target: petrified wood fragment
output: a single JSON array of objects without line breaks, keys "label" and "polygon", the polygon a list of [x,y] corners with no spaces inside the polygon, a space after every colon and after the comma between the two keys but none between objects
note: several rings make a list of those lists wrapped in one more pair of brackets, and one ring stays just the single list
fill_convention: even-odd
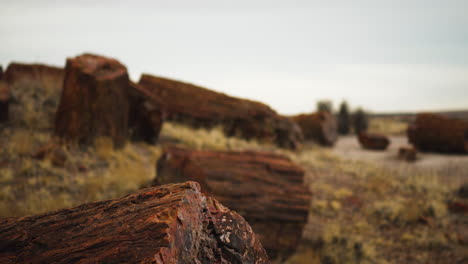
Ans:
[{"label": "petrified wood fragment", "polygon": [[285,258],[294,252],[301,238],[303,229],[307,221],[310,200],[311,196],[304,184],[304,171],[284,156],[273,154],[257,152],[228,152],[194,151],[171,147],[165,150],[157,165],[157,177],[154,184],[162,184],[192,180],[199,182],[204,193],[217,199],[222,203],[241,214],[249,223],[255,232],[260,235],[260,240],[271,258]]},{"label": "petrified wood fragment", "polygon": [[386,150],[390,143],[390,139],[386,136],[381,134],[373,133],[362,132],[358,134],[358,140],[360,144],[364,149],[377,150]]},{"label": "petrified wood fragment", "polygon": [[109,137],[113,140],[114,146],[118,148],[123,146],[127,140],[128,128],[129,101],[128,97],[129,79],[126,67],[116,60],[90,54],[86,54],[73,58],[67,59],[63,91],[59,107],[57,111],[55,123],[55,134],[61,138],[81,144],[92,144],[99,137]]},{"label": "petrified wood fragment", "polygon": [[405,146],[399,148],[398,157],[403,160],[410,161],[415,161],[417,157],[417,150],[412,146]]},{"label": "petrified wood fragment", "polygon": [[439,115],[428,113],[422,113],[417,115],[415,120],[408,128],[407,133],[410,144],[411,142],[419,151],[431,151],[445,153],[468,153],[468,122],[463,120],[449,118]]},{"label": "petrified wood fragment", "polygon": [[157,264],[176,263],[250,263],[254,264],[269,263],[265,251],[249,225],[241,216],[225,207],[216,201],[201,194],[199,184],[192,182],[188,182],[146,189],[119,199],[86,204],[74,208],[61,210],[31,217],[0,219],[0,263],[153,263]]},{"label": "petrified wood fragment", "polygon": [[9,102],[10,98],[9,94],[9,90],[8,86],[6,82],[0,79],[0,123],[6,122],[8,120],[9,110]]},{"label": "petrified wood fragment", "polygon": [[322,145],[327,146],[333,146],[336,141],[338,137],[337,128],[337,123],[335,117],[329,113],[324,111],[314,113],[310,114],[303,114],[292,117],[292,120],[296,122],[301,128],[305,139],[313,140]]},{"label": "petrified wood fragment", "polygon": [[54,121],[60,95],[63,86],[64,72],[62,68],[38,64],[11,63],[7,68],[4,74],[3,79],[8,85],[10,93],[10,104],[9,108],[10,114],[10,124],[16,126],[24,126],[31,129],[49,129],[53,128],[53,121]]},{"label": "petrified wood fragment", "polygon": [[150,143],[155,143],[158,138],[165,118],[163,110],[161,107],[161,103],[158,98],[154,98],[151,93],[150,93],[142,87],[135,83],[131,83],[129,96],[130,100],[129,126],[130,136],[133,140],[141,140]]},{"label": "petrified wood fragment", "polygon": [[295,124],[286,118],[279,115],[267,105],[257,102],[233,97],[197,86],[191,84],[144,74],[138,83],[155,98],[160,102],[168,120],[175,121],[198,127],[206,127],[208,128],[219,125],[223,126],[228,136],[239,136],[248,139],[258,139],[262,141],[271,142],[276,144],[281,147],[294,149],[299,147],[302,141],[302,136],[300,131]]}]

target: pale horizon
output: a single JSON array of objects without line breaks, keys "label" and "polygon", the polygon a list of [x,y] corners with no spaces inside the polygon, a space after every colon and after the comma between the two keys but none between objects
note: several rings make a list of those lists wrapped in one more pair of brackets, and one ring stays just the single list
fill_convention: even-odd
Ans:
[{"label": "pale horizon", "polygon": [[127,66],[131,78],[137,82],[141,72],[181,80],[234,96],[264,102],[283,115],[314,111],[317,100],[330,99],[336,110],[342,100],[346,100],[351,108],[362,107],[367,110],[380,113],[399,112],[468,110],[468,3],[464,1],[355,1],[351,4],[345,1],[324,2],[320,1],[247,1],[205,0],[195,3],[188,1],[77,1],[27,1],[3,1],[0,13],[0,33],[2,40],[0,51],[0,63],[5,69],[10,62],[41,63],[64,67],[65,58],[89,52],[115,58]]}]

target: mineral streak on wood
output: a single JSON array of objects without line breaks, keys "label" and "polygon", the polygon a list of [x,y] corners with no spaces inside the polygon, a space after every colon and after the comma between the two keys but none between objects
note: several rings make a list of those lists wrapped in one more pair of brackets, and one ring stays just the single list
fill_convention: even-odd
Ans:
[{"label": "mineral streak on wood", "polygon": [[304,185],[304,171],[285,157],[280,155],[256,152],[228,152],[194,151],[177,148],[169,147],[164,152],[157,165],[157,177],[154,184],[163,184],[191,180],[199,182],[204,193],[215,198],[225,205],[241,214],[249,223],[256,233],[260,235],[260,240],[271,258],[285,258],[294,252],[301,238],[303,229],[307,221],[311,196],[308,190]]},{"label": "mineral streak on wood", "polygon": [[162,104],[163,109],[167,115],[167,119],[183,123],[197,127],[211,127],[219,125],[223,126],[228,136],[238,136],[249,139],[256,139],[274,143],[281,147],[296,149],[301,145],[302,139],[302,135],[300,129],[292,122],[288,119],[279,115],[267,105],[257,102],[233,97],[190,84],[168,79],[147,75],[142,75],[139,84]]},{"label": "mineral streak on wood", "polygon": [[305,139],[313,140],[322,145],[327,146],[333,146],[338,138],[337,128],[337,124],[336,120],[334,116],[327,112],[322,111],[310,114],[303,114],[292,117],[292,120],[296,122],[301,128]]},{"label": "mineral streak on wood", "polygon": [[150,143],[155,143],[159,136],[164,119],[163,109],[161,107],[161,103],[158,98],[154,98],[151,94],[138,84],[132,83],[130,85],[130,104],[129,123],[130,137],[134,140],[141,140]]},{"label": "mineral streak on wood", "polygon": [[129,78],[127,72],[126,67],[116,60],[99,56],[89,54],[85,54],[74,58],[67,59],[63,91],[59,107],[57,111],[55,123],[55,134],[63,139],[81,144],[92,144],[97,137],[111,137],[116,148],[122,147],[126,142],[128,131],[128,125],[129,101],[128,97],[129,83]]},{"label": "mineral streak on wood", "polygon": [[0,123],[2,123],[8,121],[9,109],[9,103],[10,97],[9,92],[9,88],[6,82],[0,79]]},{"label": "mineral streak on wood", "polygon": [[118,199],[86,204],[74,208],[61,210],[31,217],[0,219],[0,263],[153,263],[158,264],[181,263],[249,263],[256,264],[269,263],[265,251],[249,225],[241,216],[225,207],[216,201],[201,194],[199,184],[192,182],[167,185],[161,187],[144,189],[134,194]]},{"label": "mineral streak on wood", "polygon": [[374,133],[361,132],[358,136],[358,140],[360,144],[364,149],[375,150],[385,150],[389,146],[390,142],[389,138],[387,136],[380,134]]},{"label": "mineral streak on wood", "polygon": [[410,144],[411,142],[419,151],[430,151],[446,153],[468,153],[468,122],[461,120],[449,118],[439,115],[428,113],[422,113],[417,115],[415,120],[408,128],[407,133]]}]

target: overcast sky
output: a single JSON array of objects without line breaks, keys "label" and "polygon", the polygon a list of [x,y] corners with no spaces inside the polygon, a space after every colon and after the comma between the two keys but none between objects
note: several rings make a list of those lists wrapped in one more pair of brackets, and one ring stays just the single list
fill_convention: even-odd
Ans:
[{"label": "overcast sky", "polygon": [[318,99],[332,99],[336,105],[345,98],[352,107],[360,106],[373,111],[406,111],[468,109],[468,1],[464,0],[387,0],[297,1],[253,0],[202,0],[104,1],[0,0],[0,62],[4,67],[12,61],[27,62],[40,62],[63,66],[66,58],[87,52],[115,57],[127,66],[132,78],[137,81],[142,72],[173,78],[197,84],[233,95],[263,101],[282,113],[289,114],[312,111]]}]

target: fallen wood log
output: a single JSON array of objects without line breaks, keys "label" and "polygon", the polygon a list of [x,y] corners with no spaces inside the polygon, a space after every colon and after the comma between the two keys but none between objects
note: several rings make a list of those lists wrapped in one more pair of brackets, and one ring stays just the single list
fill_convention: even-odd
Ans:
[{"label": "fallen wood log", "polygon": [[93,144],[96,139],[100,137],[107,137],[111,138],[115,147],[118,148],[123,147],[127,139],[128,131],[129,97],[129,79],[126,67],[116,60],[90,54],[86,54],[73,58],[69,58],[66,63],[64,85],[59,107],[57,111],[55,123],[55,134],[64,140],[74,142],[85,145]]},{"label": "fallen wood log", "polygon": [[468,122],[463,120],[449,118],[439,115],[428,113],[422,113],[417,115],[415,121],[408,127],[407,134],[409,142],[413,144],[419,151],[429,151],[445,153],[468,153]]},{"label": "fallen wood log", "polygon": [[40,64],[10,63],[4,73],[3,78],[9,88],[10,104],[9,103],[10,121],[10,125],[26,127],[32,129],[52,129],[59,100],[63,85],[64,76],[64,72],[63,68],[56,67]]},{"label": "fallen wood log", "polygon": [[195,151],[172,147],[168,147],[164,152],[157,164],[157,176],[155,180],[155,185],[191,180],[199,182],[204,193],[215,198],[225,205],[238,212],[247,220],[257,234],[270,257],[283,259],[291,255],[296,249],[301,238],[303,229],[307,221],[311,196],[304,184],[304,171],[284,156],[273,154],[257,152],[229,152]]},{"label": "fallen wood log", "polygon": [[224,127],[224,132],[229,136],[239,136],[248,139],[257,139],[264,142],[270,142],[276,144],[281,147],[295,149],[301,145],[302,139],[302,134],[296,124],[288,119],[279,115],[267,105],[257,102],[233,97],[197,86],[191,84],[144,74],[139,81],[139,85],[149,93],[154,100],[161,103],[162,108],[166,115],[167,120],[179,122],[192,126],[209,128],[220,125]]},{"label": "fallen wood log", "polygon": [[215,200],[202,195],[198,183],[187,182],[146,189],[119,199],[86,204],[74,208],[61,210],[36,216],[0,219],[0,263],[153,263],[157,264],[174,263],[250,263],[254,264],[269,263],[267,256],[259,241],[248,224],[241,216],[225,207]]},{"label": "fallen wood log", "polygon": [[381,134],[362,132],[358,134],[358,140],[360,144],[364,149],[375,150],[386,150],[390,143],[390,139],[386,136]]},{"label": "fallen wood log", "polygon": [[292,117],[292,120],[296,122],[300,127],[305,139],[313,140],[322,145],[327,146],[333,146],[336,141],[338,137],[337,128],[337,124],[336,120],[334,116],[327,112],[322,111],[310,114],[303,114]]}]

